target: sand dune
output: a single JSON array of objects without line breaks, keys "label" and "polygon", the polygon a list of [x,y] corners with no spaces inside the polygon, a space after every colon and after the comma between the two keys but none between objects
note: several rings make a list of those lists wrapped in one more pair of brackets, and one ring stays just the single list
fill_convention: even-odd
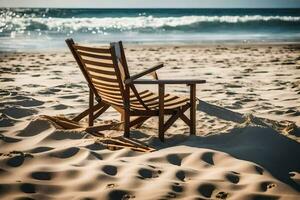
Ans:
[{"label": "sand dune", "polygon": [[[170,199],[245,199],[253,200],[300,199],[300,154],[299,135],[300,90],[299,86],[300,72],[299,45],[234,45],[220,46],[136,46],[129,46],[126,50],[132,73],[139,71],[158,61],[166,61],[166,68],[161,70],[160,78],[183,77],[207,79],[208,83],[197,88],[199,103],[197,110],[197,136],[188,136],[189,129],[180,121],[176,122],[166,134],[166,143],[161,143],[157,137],[157,119],[149,119],[141,129],[132,130],[132,137],[157,149],[150,153],[140,153],[126,148],[114,151],[107,149],[106,145],[84,131],[59,129],[50,121],[39,115],[63,115],[69,118],[87,107],[88,90],[78,68],[68,52],[29,53],[0,53],[1,85],[0,96],[0,194],[3,199]],[[107,122],[119,119],[119,115],[109,109],[107,114],[97,122]],[[187,95],[188,89],[184,86],[167,86],[168,91]],[[112,136],[118,136],[123,133],[119,131],[107,131]]]}]

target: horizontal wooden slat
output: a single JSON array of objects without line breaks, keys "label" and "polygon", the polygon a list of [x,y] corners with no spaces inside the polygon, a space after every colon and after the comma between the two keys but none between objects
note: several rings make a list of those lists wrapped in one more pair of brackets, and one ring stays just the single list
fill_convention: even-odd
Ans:
[{"label": "horizontal wooden slat", "polygon": [[114,98],[109,97],[109,96],[104,95],[103,94],[102,99],[107,99],[105,100],[111,102],[115,104],[120,104],[122,107],[124,105],[123,102],[124,101],[118,100]]},{"label": "horizontal wooden slat", "polygon": [[[119,91],[119,87],[116,85],[108,85],[101,83],[100,83],[93,81],[93,84],[96,88],[96,86],[103,89],[111,90],[115,90]],[[95,80],[94,78],[93,80]]]},{"label": "horizontal wooden slat", "polygon": [[105,82],[109,84],[109,83],[113,82],[118,83],[118,80],[116,79],[104,77],[97,75],[96,75],[89,73],[89,74],[91,78],[103,81],[105,84]]},{"label": "horizontal wooden slat", "polygon": [[[164,104],[166,104],[168,102],[177,98],[176,96],[170,96],[172,95],[168,96],[166,96],[168,97],[164,96]],[[158,104],[159,100],[157,99],[156,99],[155,100],[151,102],[147,102],[146,105],[150,105],[148,106],[153,105],[154,105]]]},{"label": "horizontal wooden slat", "polygon": [[[153,93],[151,94],[153,95],[143,98],[143,101],[146,103],[151,102],[157,100],[158,102],[158,95]],[[171,95],[168,94],[166,94],[165,93],[164,98],[166,98]]]},{"label": "horizontal wooden slat", "polygon": [[[146,97],[153,95],[149,92],[145,94],[143,94],[139,93],[140,98],[143,99],[144,102],[144,99],[148,98]],[[139,101],[137,97],[136,98],[135,94],[133,94],[129,97],[131,97],[131,101],[134,100]]]},{"label": "horizontal wooden slat", "polygon": [[[118,106],[123,108],[124,104],[123,106],[123,99],[112,97],[108,96],[110,95],[102,94],[101,96],[103,100],[107,102],[108,103],[110,103]],[[136,102],[137,103],[131,102],[131,106],[130,104],[131,109],[145,110],[145,109],[140,103]]]},{"label": "horizontal wooden slat", "polygon": [[106,63],[98,61],[94,61],[85,59],[82,59],[82,61],[84,64],[88,64],[96,66],[105,67],[113,68],[114,67],[112,63]]},{"label": "horizontal wooden slat", "polygon": [[123,102],[120,102],[113,99],[109,97],[104,96],[100,98],[103,98],[101,99],[109,103],[116,105],[120,107],[123,107],[124,106]]},{"label": "horizontal wooden slat", "polygon": [[[164,107],[169,108],[174,108],[179,107],[186,104],[188,100],[189,99],[181,97],[170,95],[171,94],[166,94],[164,97]],[[158,109],[158,98],[157,94],[153,93],[152,92],[151,96],[150,96],[146,98],[142,98],[143,102],[145,102],[147,106],[151,109]],[[132,102],[131,106],[132,105],[135,105],[140,103],[138,102]]]},{"label": "horizontal wooden slat", "polygon": [[113,98],[118,101],[123,102],[123,97],[119,94],[114,94],[105,92],[100,90],[96,88],[100,95],[101,96],[106,96],[112,98]]},{"label": "horizontal wooden slat", "polygon": [[119,83],[115,82],[111,82],[103,81],[99,79],[95,78],[92,78],[92,80],[93,84],[97,84],[101,86],[112,87],[119,89]]},{"label": "horizontal wooden slat", "polygon": [[110,99],[116,101],[114,102],[123,103],[123,100],[121,96],[118,96],[106,93],[100,92],[99,93],[101,97],[110,98]]},{"label": "horizontal wooden slat", "polygon": [[113,95],[117,95],[121,97],[122,96],[119,90],[109,90],[101,88],[102,87],[95,86],[95,88],[99,91],[104,93]]},{"label": "horizontal wooden slat", "polygon": [[115,76],[115,72],[112,71],[108,71],[97,68],[93,68],[93,67],[86,66],[87,70],[90,71],[100,74],[110,75]]},{"label": "horizontal wooden slat", "polygon": [[89,71],[89,74],[94,76],[99,77],[107,78],[113,80],[117,80],[117,77],[114,75],[109,75],[98,73],[91,71]]},{"label": "horizontal wooden slat", "polygon": [[188,102],[188,100],[183,98],[178,98],[176,99],[175,99],[166,103],[165,104],[166,107],[171,106],[177,106],[182,104],[186,104],[184,103]]},{"label": "horizontal wooden slat", "polygon": [[148,90],[143,90],[145,91],[139,92],[139,94],[142,98],[143,95],[147,95],[153,93]]},{"label": "horizontal wooden slat", "polygon": [[102,59],[107,60],[112,60],[112,57],[107,55],[103,55],[91,53],[81,51],[77,51],[80,56],[84,56],[92,58]]},{"label": "horizontal wooden slat", "polygon": [[103,48],[93,47],[89,47],[77,45],[73,45],[73,46],[76,50],[80,50],[89,52],[100,53],[106,53],[106,54],[110,53],[110,49],[108,48]]}]

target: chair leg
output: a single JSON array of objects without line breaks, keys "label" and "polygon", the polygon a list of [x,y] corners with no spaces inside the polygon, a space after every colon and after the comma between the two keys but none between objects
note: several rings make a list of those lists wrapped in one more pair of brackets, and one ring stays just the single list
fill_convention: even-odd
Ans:
[{"label": "chair leg", "polygon": [[93,118],[96,119],[106,111],[110,106],[109,105],[105,105],[94,114]]},{"label": "chair leg", "polygon": [[129,112],[125,112],[124,121],[124,137],[129,138],[130,136],[130,117]]},{"label": "chair leg", "polygon": [[163,143],[164,141],[164,91],[165,87],[164,89],[164,84],[159,84],[159,121],[158,119],[159,123],[159,138]]},{"label": "chair leg", "polygon": [[142,126],[144,122],[143,122],[139,123],[139,124],[134,127],[136,128],[141,128],[141,126]]},{"label": "chair leg", "polygon": [[94,118],[93,113],[93,109],[92,109],[94,105],[94,95],[92,89],[90,89],[89,94],[89,113],[88,122],[89,126],[93,126],[94,122],[93,124]]},{"label": "chair leg", "polygon": [[149,117],[146,118],[139,123],[140,124],[135,125],[136,128],[141,128],[141,127],[148,118],[149,120]]},{"label": "chair leg", "polygon": [[138,117],[130,122],[130,127],[135,126],[137,128],[139,128],[146,120],[150,118],[150,116],[140,116],[142,117]]},{"label": "chair leg", "polygon": [[125,117],[124,112],[120,112],[120,122],[122,122],[122,125],[120,126],[120,130],[124,131],[124,125]]},{"label": "chair leg", "polygon": [[190,112],[190,133],[191,135],[195,135],[196,131],[196,86],[195,84],[191,84],[190,87],[190,105],[191,103]]},{"label": "chair leg", "polygon": [[[91,109],[89,108],[85,110],[72,119],[72,121],[74,121],[78,122],[88,115],[89,115]],[[93,107],[92,109],[94,112],[99,110],[103,108],[105,105],[106,104],[104,104],[101,102],[99,103],[94,106]]]},{"label": "chair leg", "polygon": [[130,96],[129,86],[127,85],[125,85],[125,101],[124,118],[124,137],[129,138],[130,136],[130,99],[129,94]]},{"label": "chair leg", "polygon": [[113,124],[103,125],[99,125],[88,127],[85,129],[86,132],[93,133],[106,130],[119,130],[119,127],[124,123],[115,123]]},{"label": "chair leg", "polygon": [[179,110],[178,110],[176,114],[172,115],[166,122],[164,125],[164,131],[167,131],[175,121],[179,118],[181,118],[189,127],[190,125],[190,121],[184,114],[184,112],[190,107],[187,105],[185,106],[184,106]]}]

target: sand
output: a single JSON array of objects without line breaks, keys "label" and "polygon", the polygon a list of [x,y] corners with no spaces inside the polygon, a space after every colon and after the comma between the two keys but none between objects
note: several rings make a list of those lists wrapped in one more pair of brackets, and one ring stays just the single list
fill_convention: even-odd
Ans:
[{"label": "sand", "polygon": [[[148,153],[140,153],[127,148],[113,151],[108,149],[94,137],[83,131],[73,130],[62,130],[40,115],[61,115],[70,118],[88,107],[88,89],[79,69],[68,51],[0,53],[0,113],[0,199],[174,199],[245,199],[253,200],[300,199],[300,64],[300,44],[228,44],[224,45],[169,45],[165,46],[153,45],[126,45],[126,52],[132,75],[158,62],[165,62],[165,67],[158,71],[159,78],[204,79],[208,82],[197,87],[197,96],[200,100],[197,109],[197,136],[189,136],[189,129],[180,119],[166,132],[166,143],[161,143],[157,137],[157,118],[150,119],[138,130],[132,128],[132,137],[153,147],[156,151]],[[187,96],[190,89],[184,85],[169,85],[166,91]],[[108,110],[98,123],[108,123],[119,119],[118,114],[112,110]],[[121,131],[105,131],[106,135],[121,136]],[[147,86],[150,90],[157,91],[156,86]]]}]

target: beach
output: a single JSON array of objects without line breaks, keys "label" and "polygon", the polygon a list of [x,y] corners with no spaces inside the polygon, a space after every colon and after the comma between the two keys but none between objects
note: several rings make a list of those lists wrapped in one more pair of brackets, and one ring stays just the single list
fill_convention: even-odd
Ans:
[{"label": "beach", "polygon": [[[59,50],[12,52],[0,52],[0,59],[0,113],[0,194],[3,199],[68,199],[212,199],[260,200],[291,199],[295,200],[300,198],[300,74],[300,45],[296,43],[249,43],[181,44],[124,44],[130,73],[134,74],[163,61],[165,67],[157,71],[159,79],[205,79],[207,83],[198,85],[197,89],[196,136],[189,136],[189,128],[179,119],[165,134],[166,140],[164,144],[158,140],[158,120],[154,117],[146,121],[140,129],[131,128],[131,137],[152,147],[156,151],[143,153],[127,148],[116,150],[109,149],[94,136],[80,130],[63,130],[42,115],[63,116],[70,119],[88,107],[88,87],[73,57],[66,47]],[[166,85],[166,92],[183,96],[189,96],[189,88],[185,85]],[[96,123],[108,123],[121,119],[113,109],[109,109]],[[121,137],[123,131],[102,131],[106,137]],[[154,85],[137,87],[157,92],[158,88]],[[87,125],[87,120],[83,120],[81,125]]]}]

